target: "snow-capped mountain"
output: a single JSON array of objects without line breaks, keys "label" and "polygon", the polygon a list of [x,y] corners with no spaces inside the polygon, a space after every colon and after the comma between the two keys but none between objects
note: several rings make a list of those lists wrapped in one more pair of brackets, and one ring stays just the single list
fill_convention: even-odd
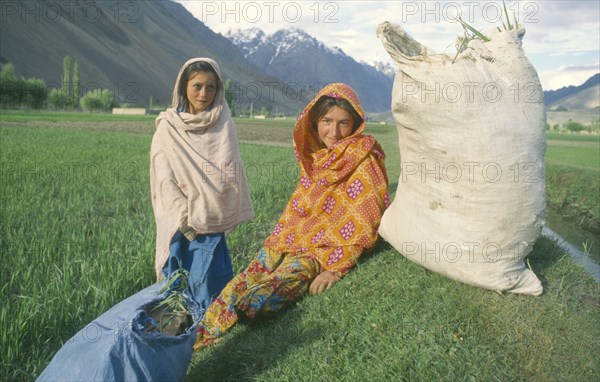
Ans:
[{"label": "snow-capped mountain", "polygon": [[396,70],[393,65],[390,64],[377,61],[371,64],[364,62],[362,63],[365,65],[374,67],[376,70],[382,73],[388,77],[393,80],[394,76],[395,76]]},{"label": "snow-capped mountain", "polygon": [[244,30],[230,31],[225,36],[241,49],[246,59],[269,74],[282,80],[281,89],[291,97],[299,92],[314,93],[327,83],[336,82],[344,82],[353,87],[357,92],[365,110],[371,112],[389,111],[391,102],[391,92],[393,76],[389,76],[390,70],[383,64],[378,68],[369,64],[358,62],[343,52],[340,48],[327,46],[304,31],[297,28],[283,29],[269,35],[257,28],[252,28]]}]

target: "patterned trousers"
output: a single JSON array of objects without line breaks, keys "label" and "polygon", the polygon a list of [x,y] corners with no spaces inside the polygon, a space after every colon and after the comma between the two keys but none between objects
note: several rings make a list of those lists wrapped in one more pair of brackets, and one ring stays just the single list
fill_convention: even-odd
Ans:
[{"label": "patterned trousers", "polygon": [[219,295],[208,308],[203,319],[199,325],[196,342],[194,346],[196,350],[212,343],[220,336],[234,325],[238,319],[238,313],[244,313],[248,318],[253,318],[260,313],[266,313],[279,311],[298,299],[307,292],[310,284],[321,271],[321,265],[308,254],[287,254],[271,253],[263,248],[245,270],[231,280]]}]

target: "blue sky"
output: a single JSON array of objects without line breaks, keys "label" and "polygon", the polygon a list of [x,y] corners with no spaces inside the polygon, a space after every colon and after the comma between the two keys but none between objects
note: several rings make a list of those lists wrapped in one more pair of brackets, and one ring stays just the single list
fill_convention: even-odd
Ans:
[{"label": "blue sky", "polygon": [[[302,29],[327,45],[339,47],[347,54],[360,61],[370,62],[375,61],[392,62],[374,33],[378,24],[384,21],[389,21],[400,25],[417,40],[438,52],[455,53],[454,42],[457,35],[462,34],[462,29],[455,19],[459,11],[464,19],[481,31],[501,25],[502,1],[266,1],[179,1],[198,19],[216,32],[224,34],[229,30],[257,27],[270,34],[281,28],[296,27]],[[505,1],[510,14],[516,15],[527,31],[523,41],[524,50],[538,72],[544,89],[551,90],[570,85],[579,85],[600,70],[600,2],[596,0],[573,1],[531,0]]]}]

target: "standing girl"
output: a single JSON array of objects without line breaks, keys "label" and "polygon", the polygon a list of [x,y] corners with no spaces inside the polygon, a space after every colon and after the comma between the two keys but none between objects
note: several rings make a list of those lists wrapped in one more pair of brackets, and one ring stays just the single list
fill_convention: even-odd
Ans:
[{"label": "standing girl", "polygon": [[150,168],[151,195],[157,230],[155,268],[158,280],[183,267],[190,272],[189,281],[194,299],[205,309],[209,301],[217,295],[232,277],[232,266],[224,236],[238,224],[253,218],[253,210],[238,148],[236,128],[225,100],[223,83],[217,63],[207,58],[194,58],[185,63],[178,74],[173,93],[172,107],[161,113],[156,120],[156,131],[152,140]]}]

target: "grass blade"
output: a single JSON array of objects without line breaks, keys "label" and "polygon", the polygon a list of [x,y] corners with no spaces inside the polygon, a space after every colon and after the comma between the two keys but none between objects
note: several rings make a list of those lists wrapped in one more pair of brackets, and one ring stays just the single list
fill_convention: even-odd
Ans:
[{"label": "grass blade", "polygon": [[505,0],[503,0],[504,11],[505,13],[508,25],[508,30],[512,30],[513,28],[510,22],[509,14],[507,10]]},{"label": "grass blade", "polygon": [[487,42],[491,41],[490,38],[489,38],[462,20],[462,18],[458,18],[459,22],[463,25],[462,26],[470,31],[476,36],[485,42]]}]

